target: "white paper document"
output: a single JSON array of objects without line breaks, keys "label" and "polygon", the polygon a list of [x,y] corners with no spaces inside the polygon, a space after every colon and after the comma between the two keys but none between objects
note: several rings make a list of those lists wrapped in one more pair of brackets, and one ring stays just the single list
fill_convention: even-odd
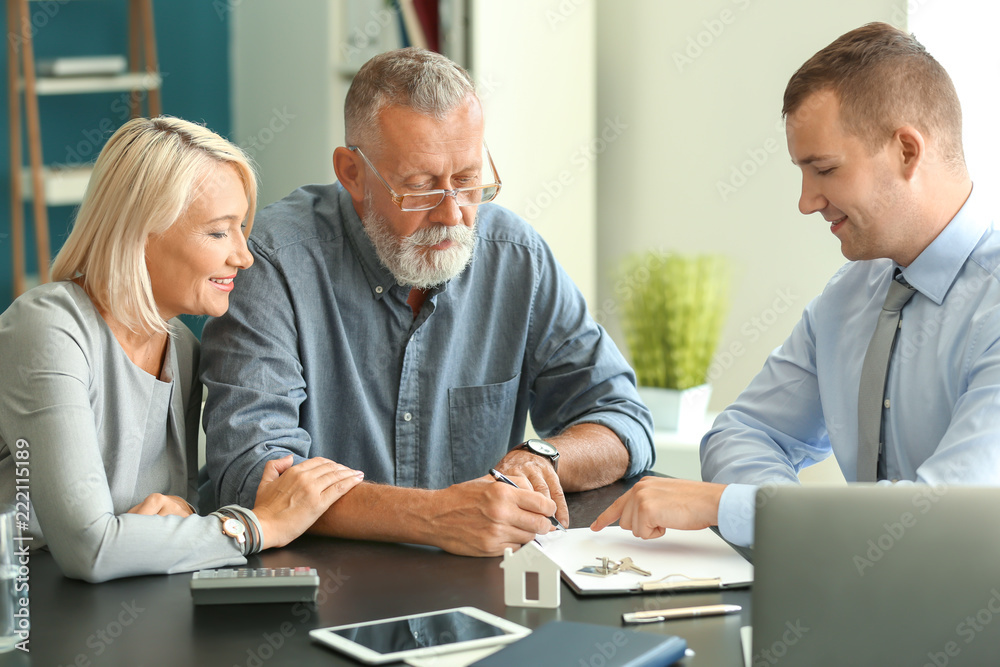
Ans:
[{"label": "white paper document", "polygon": [[[707,583],[699,588],[739,587],[751,585],[753,578],[753,566],[723,540],[709,529],[694,531],[669,530],[660,538],[644,540],[617,526],[612,526],[595,533],[588,528],[571,529],[565,532],[555,531],[535,538],[548,556],[559,565],[569,584],[581,594],[606,594],[628,592],[642,592],[642,585],[662,580],[668,582],[719,579],[714,585]],[[577,572],[585,566],[601,566],[601,556],[620,561],[628,556],[637,566],[652,573],[647,577],[630,572],[619,572],[602,578]]]}]

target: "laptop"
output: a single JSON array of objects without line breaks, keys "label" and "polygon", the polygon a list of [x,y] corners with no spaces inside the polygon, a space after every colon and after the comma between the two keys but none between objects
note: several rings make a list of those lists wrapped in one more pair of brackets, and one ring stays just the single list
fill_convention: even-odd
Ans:
[{"label": "laptop", "polygon": [[755,533],[751,666],[816,667],[821,665],[944,667],[1000,665],[1000,488],[854,485],[848,488],[773,487],[759,494]]}]

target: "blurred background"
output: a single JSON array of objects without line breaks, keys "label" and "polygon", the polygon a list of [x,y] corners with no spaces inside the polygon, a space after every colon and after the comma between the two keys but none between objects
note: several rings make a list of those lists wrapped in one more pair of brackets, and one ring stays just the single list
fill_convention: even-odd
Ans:
[{"label": "blurred background", "polygon": [[[1000,179],[997,163],[1000,55],[993,42],[1000,15],[998,3],[965,0],[452,0],[152,0],[163,112],[201,122],[243,146],[260,166],[262,206],[307,183],[333,181],[331,153],[343,140],[342,103],[354,71],[374,53],[424,40],[472,71],[487,113],[486,137],[505,187],[498,202],[525,217],[543,235],[588,300],[593,314],[624,348],[617,297],[629,286],[618,270],[627,254],[648,250],[720,254],[730,260],[731,299],[719,346],[708,373],[713,389],[711,411],[730,403],[791,329],[805,306],[844,261],[822,218],[798,213],[799,171],[789,162],[780,115],[783,86],[802,62],[842,33],[871,21],[885,21],[912,31],[952,74],[964,106],[967,156],[976,186],[995,191]],[[127,52],[129,0],[52,0],[27,2],[36,59]],[[93,160],[108,136],[128,118],[127,92],[40,96],[41,149],[45,163],[78,165]],[[3,161],[0,176],[0,311],[13,300],[10,160]],[[54,255],[67,235],[74,211],[73,204],[49,207],[50,250]],[[27,274],[37,280],[31,209],[25,204]],[[10,134],[1,134],[2,153],[10,155]],[[0,107],[9,119],[10,86]],[[7,25],[8,48],[20,35]]]}]

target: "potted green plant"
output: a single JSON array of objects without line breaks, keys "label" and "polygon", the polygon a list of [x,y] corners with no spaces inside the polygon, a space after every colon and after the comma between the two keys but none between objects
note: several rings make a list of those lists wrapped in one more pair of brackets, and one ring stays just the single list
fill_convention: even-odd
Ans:
[{"label": "potted green plant", "polygon": [[703,425],[712,388],[707,382],[708,370],[717,347],[729,305],[730,270],[728,259],[718,255],[685,255],[655,251],[630,255],[623,263],[617,287],[621,308],[621,322],[639,385],[640,395],[653,414],[654,424],[658,430],[686,432]]}]

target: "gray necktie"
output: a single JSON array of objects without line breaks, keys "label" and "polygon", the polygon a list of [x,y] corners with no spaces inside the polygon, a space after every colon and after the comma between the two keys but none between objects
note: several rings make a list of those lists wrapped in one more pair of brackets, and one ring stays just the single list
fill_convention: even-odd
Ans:
[{"label": "gray necktie", "polygon": [[872,482],[886,477],[882,433],[883,410],[890,406],[884,395],[889,364],[900,323],[901,310],[915,292],[914,288],[894,278],[890,284],[884,304],[864,359],[860,380],[858,410],[859,440],[857,467],[857,482]]}]

